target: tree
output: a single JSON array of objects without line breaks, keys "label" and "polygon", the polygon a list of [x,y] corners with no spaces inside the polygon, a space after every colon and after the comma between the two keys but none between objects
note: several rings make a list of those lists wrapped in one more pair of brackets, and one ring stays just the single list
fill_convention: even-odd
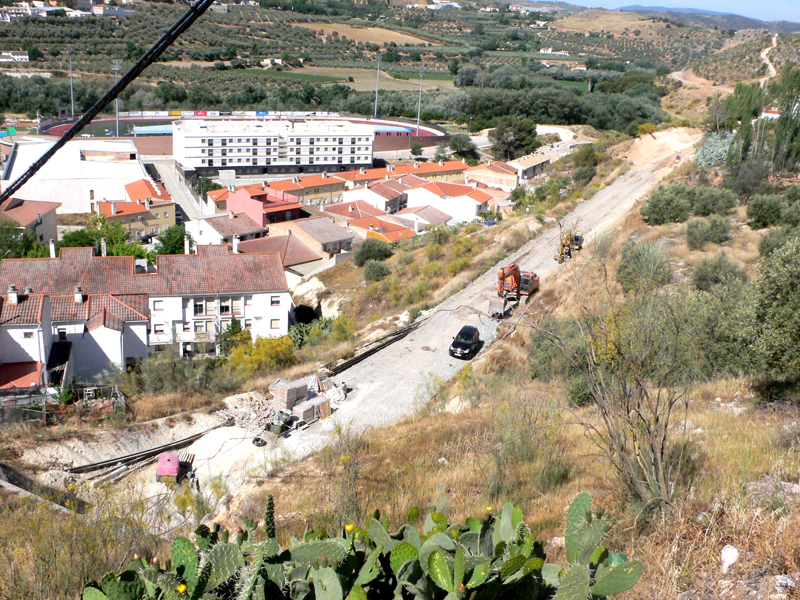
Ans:
[{"label": "tree", "polygon": [[477,161],[478,155],[477,147],[471,138],[465,134],[457,134],[452,137],[449,146],[456,156],[460,158],[475,161]]},{"label": "tree", "polygon": [[251,337],[249,332],[243,328],[240,320],[233,318],[230,327],[217,336],[217,340],[222,354],[227,355],[235,345],[251,343]]},{"label": "tree", "polygon": [[49,248],[40,242],[33,231],[24,232],[14,221],[2,221],[0,224],[0,260],[7,258],[36,258],[49,256]]},{"label": "tree", "polygon": [[[170,227],[157,237],[154,250],[156,255],[171,254],[184,254],[184,241],[187,234],[185,230],[185,226],[176,224]],[[194,241],[189,234],[190,253],[194,245]]]},{"label": "tree", "polygon": [[423,153],[423,148],[421,144],[417,142],[416,142],[411,145],[411,147],[410,151],[412,156],[417,157],[421,156]]},{"label": "tree", "polygon": [[529,118],[518,118],[511,116],[506,116],[498,119],[496,127],[489,133],[489,137],[493,144],[492,149],[497,156],[504,160],[511,160],[532,152],[543,144],[537,137],[536,124],[534,120]]},{"label": "tree", "polygon": [[85,228],[65,233],[61,241],[57,244],[58,248],[65,247],[92,247],[97,255],[101,252],[101,240],[105,239],[108,256],[133,256],[138,259],[146,258],[152,263],[152,257],[144,247],[137,242],[128,242],[129,233],[122,223],[109,223],[103,214],[93,214]]},{"label": "tree", "polygon": [[207,198],[207,192],[219,189],[223,189],[223,186],[214,182],[210,178],[204,177],[200,177],[196,183],[195,187],[199,195],[203,198]]},{"label": "tree", "polygon": [[385,241],[374,238],[368,238],[357,247],[353,256],[354,264],[359,267],[364,266],[367,262],[372,260],[377,261],[384,261],[392,255],[391,247]]}]

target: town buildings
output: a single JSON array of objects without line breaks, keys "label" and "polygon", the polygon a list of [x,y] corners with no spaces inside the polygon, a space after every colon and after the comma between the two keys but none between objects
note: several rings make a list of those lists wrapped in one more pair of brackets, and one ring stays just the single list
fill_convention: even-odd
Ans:
[{"label": "town buildings", "polygon": [[491,188],[499,189],[505,192],[511,192],[519,186],[519,176],[517,168],[507,163],[500,161],[489,161],[466,169],[465,174],[466,183],[477,182]]},{"label": "town buildings", "polygon": [[238,318],[254,338],[287,335],[292,304],[279,253],[233,254],[224,246],[200,246],[195,254],[158,256],[155,272],[138,273],[133,256],[117,257],[94,256],[92,248],[62,248],[58,257],[35,259],[4,259],[0,266],[0,332],[0,381],[14,375],[29,379],[38,377],[41,384],[48,384],[47,362],[54,350],[65,356],[61,363],[68,364],[68,374],[82,381],[91,381],[106,371],[133,365],[152,352],[163,351],[168,344],[177,343],[182,356],[215,349],[217,335],[229,328],[233,318]]},{"label": "town buildings", "polygon": [[492,196],[470,185],[458,184],[443,182],[432,182],[422,186],[418,186],[407,191],[408,207],[430,206],[452,217],[451,225],[470,222],[479,217],[481,213],[486,211]]},{"label": "town buildings", "polygon": [[240,242],[237,249],[241,253],[256,253],[275,252],[280,256],[289,289],[292,290],[301,281],[303,277],[309,275],[323,266],[326,260],[299,239],[298,235],[276,235]]},{"label": "town buildings", "polygon": [[108,223],[121,223],[129,233],[129,240],[134,241],[146,240],[162,233],[176,223],[176,207],[163,185],[144,179],[125,186],[127,202],[96,202],[91,205],[92,211],[104,215]]},{"label": "town buildings", "polygon": [[351,251],[356,238],[353,232],[332,222],[328,217],[314,217],[304,219],[274,224],[270,228],[270,236],[277,235],[296,235],[310,248],[316,253],[329,258],[342,252]]},{"label": "town buildings", "polygon": [[226,205],[229,213],[244,214],[248,216],[263,228],[267,228],[269,224],[297,219],[306,214],[302,209],[298,197],[284,192],[278,191],[268,187],[250,186],[245,186],[236,189],[227,196]]},{"label": "town buildings", "polygon": [[0,221],[11,221],[24,232],[33,232],[37,239],[41,242],[57,239],[56,212],[60,204],[56,202],[47,202],[10,198],[0,204]]},{"label": "town buildings", "polygon": [[232,212],[224,214],[206,217],[201,217],[185,224],[185,230],[192,238],[198,246],[205,245],[233,244],[235,242],[259,238],[267,235],[267,229],[252,219],[246,214],[236,214]]},{"label": "town buildings", "polygon": [[302,122],[269,120],[259,121],[216,121],[182,120],[173,124],[173,153],[180,169],[188,181],[200,176],[219,177],[220,171],[233,170],[237,176],[284,173],[288,174],[343,171],[372,165],[375,133],[373,127],[342,121],[312,121]]}]

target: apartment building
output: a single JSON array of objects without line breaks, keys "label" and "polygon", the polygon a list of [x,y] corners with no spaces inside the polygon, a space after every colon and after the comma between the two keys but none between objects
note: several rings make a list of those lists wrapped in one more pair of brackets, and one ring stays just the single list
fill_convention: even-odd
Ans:
[{"label": "apartment building", "polygon": [[316,173],[351,170],[372,166],[375,131],[371,126],[350,123],[346,121],[313,121],[303,122],[266,120],[262,121],[248,120],[215,121],[181,120],[173,124],[173,153],[180,169],[188,181],[198,177],[218,177],[220,170],[233,170],[237,176],[242,175]]},{"label": "apartment building", "polygon": [[145,240],[161,234],[176,223],[176,206],[162,184],[156,183],[143,179],[125,186],[127,202],[97,202],[92,205],[93,212],[104,215],[107,221],[111,223],[121,223],[130,234],[129,239],[133,241]]},{"label": "apartment building", "polygon": [[444,182],[432,182],[425,185],[410,189],[407,193],[409,207],[430,206],[452,217],[451,224],[468,223],[479,217],[481,213],[487,210],[492,196],[470,185],[448,183]]},{"label": "apartment building", "polygon": [[182,355],[216,350],[216,335],[230,327],[233,318],[240,319],[253,338],[286,335],[293,307],[279,253],[233,254],[224,246],[199,247],[196,255],[159,255],[154,273],[136,273],[134,257],[94,257],[92,248],[62,248],[58,257],[35,259],[4,259],[0,265],[0,288],[6,292],[0,299],[0,381],[16,375],[45,380],[48,373],[43,371],[57,343],[66,348],[66,361],[79,381],[91,381],[105,371],[134,364],[153,351],[161,351],[169,344],[177,344]]},{"label": "apartment building", "polygon": [[332,257],[337,254],[351,250],[356,239],[352,231],[336,224],[330,219],[326,217],[314,217],[276,224],[270,227],[270,236],[277,235],[296,235],[311,249],[322,256]]}]

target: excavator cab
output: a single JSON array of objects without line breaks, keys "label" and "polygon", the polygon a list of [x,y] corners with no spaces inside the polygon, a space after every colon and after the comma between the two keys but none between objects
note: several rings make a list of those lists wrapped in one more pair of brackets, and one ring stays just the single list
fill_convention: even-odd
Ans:
[{"label": "excavator cab", "polygon": [[572,258],[574,252],[579,251],[582,249],[584,238],[582,232],[567,231],[569,232],[564,233],[560,241],[558,254],[553,258],[560,264],[571,258]]}]

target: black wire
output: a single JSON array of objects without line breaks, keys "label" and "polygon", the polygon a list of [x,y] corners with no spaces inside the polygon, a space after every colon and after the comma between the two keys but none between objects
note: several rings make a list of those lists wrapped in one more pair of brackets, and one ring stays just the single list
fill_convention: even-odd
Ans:
[{"label": "black wire", "polygon": [[184,32],[204,13],[215,0],[197,0],[183,16],[140,58],[128,72],[75,123],[56,143],[35,162],[10,186],[0,194],[0,204],[11,197],[46,164],[53,155],[72,139],[88,124],[135,79],[149,66]]}]

